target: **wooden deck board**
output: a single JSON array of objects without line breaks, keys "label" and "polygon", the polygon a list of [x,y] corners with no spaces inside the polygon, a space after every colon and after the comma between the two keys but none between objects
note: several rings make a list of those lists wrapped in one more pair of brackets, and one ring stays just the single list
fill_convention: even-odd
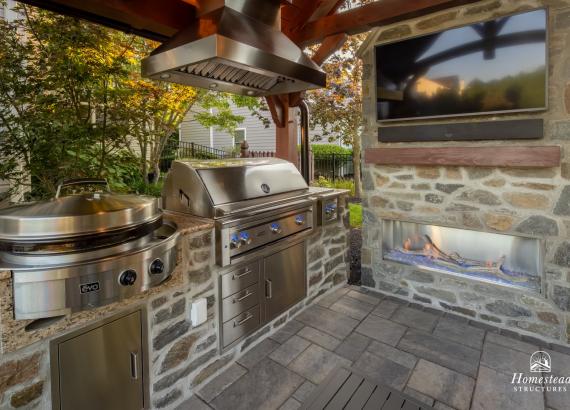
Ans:
[{"label": "wooden deck board", "polygon": [[341,368],[331,373],[300,408],[307,410],[429,410],[433,408],[419,402],[415,399],[393,388],[376,384],[353,369]]}]

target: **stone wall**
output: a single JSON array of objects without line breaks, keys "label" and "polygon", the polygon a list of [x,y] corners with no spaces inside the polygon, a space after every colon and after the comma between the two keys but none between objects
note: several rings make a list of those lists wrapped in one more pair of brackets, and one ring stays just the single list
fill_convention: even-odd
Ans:
[{"label": "stone wall", "polygon": [[319,296],[331,288],[341,283],[346,283],[349,269],[349,241],[348,234],[349,228],[347,208],[343,205],[339,211],[342,216],[339,223],[317,228],[315,233],[311,237],[308,242],[308,253],[307,257],[308,263],[308,297],[311,300]]},{"label": "stone wall", "polygon": [[[243,354],[270,335],[277,331],[306,307],[312,304],[316,299],[346,282],[349,270],[347,226],[348,220],[345,206],[338,210],[343,217],[336,223],[323,228],[317,227],[312,235],[308,238],[307,259],[309,263],[307,275],[307,298],[297,304],[249,336],[228,351],[220,355],[218,348],[218,318],[216,308],[216,280],[219,274],[219,269],[207,262],[196,265],[196,270],[202,274],[192,275],[193,279],[184,292],[178,291],[169,296],[162,296],[151,302],[150,326],[156,326],[157,317],[166,318],[164,321],[160,320],[152,344],[153,353],[151,359],[153,365],[151,392],[153,408],[174,408],[197,391],[206,383],[222,372]],[[192,330],[182,311],[193,298],[208,297],[209,321]]]},{"label": "stone wall", "polygon": [[[550,341],[568,342],[570,335],[570,243],[567,239],[570,235],[570,161],[568,157],[570,136],[570,0],[491,0],[457,8],[375,30],[368,38],[361,52],[364,65],[363,85],[365,124],[363,147],[494,146],[502,144],[539,145],[560,145],[563,153],[563,165],[558,168],[538,169],[395,166],[364,165],[363,266],[363,285],[443,310]],[[441,142],[380,144],[378,140],[375,106],[375,92],[374,45],[401,39],[503,15],[544,6],[549,7],[549,109],[535,114],[493,116],[494,119],[543,118],[545,122],[545,138],[537,141]],[[383,261],[381,253],[381,218],[447,225],[455,227],[512,234],[536,236],[545,240],[545,293],[539,296],[471,280],[420,271],[401,265]],[[487,117],[470,117],[460,121],[478,121]],[[424,123],[446,123],[454,120],[431,120]]]},{"label": "stone wall", "polygon": [[[197,391],[201,386],[221,372],[245,352],[281,327],[318,297],[346,281],[348,274],[348,240],[346,230],[347,216],[343,207],[342,221],[324,228],[317,228],[308,239],[308,260],[313,261],[308,276],[308,297],[223,354],[219,351],[217,292],[219,270],[214,264],[213,232],[209,223],[199,225],[191,224],[193,228],[183,234],[179,246],[178,264],[172,278],[164,284],[136,297],[96,309],[77,313],[46,328],[28,333],[24,328],[30,321],[14,321],[11,309],[11,272],[0,272],[0,330],[3,352],[0,358],[0,409],[47,409],[51,407],[51,391],[49,353],[49,341],[64,333],[109,316],[140,307],[147,311],[150,409],[173,409]],[[192,327],[189,311],[192,301],[205,297],[208,302],[208,321],[196,327]],[[181,226],[189,224],[181,218],[175,221]]]},{"label": "stone wall", "polygon": [[[178,297],[181,290],[189,290],[193,296],[202,289],[204,293],[208,287],[199,285],[211,279],[211,271],[202,268],[210,259],[212,232],[212,222],[196,219],[177,220],[182,233],[178,251],[177,267],[167,282],[140,295],[115,303],[98,308],[75,313],[46,327],[31,331],[26,331],[25,326],[32,321],[26,320],[14,320],[13,315],[11,273],[7,272],[0,272],[0,334],[1,338],[0,371],[0,409],[51,409],[51,390],[49,352],[49,344],[51,340],[61,335],[104,318],[140,307],[149,311],[149,352],[155,353],[154,344],[168,343],[168,337],[180,337],[180,327],[173,328],[171,332],[167,332],[160,324],[188,316],[187,305],[173,302]],[[158,368],[152,364],[156,358],[152,358],[150,380],[156,379],[159,374]],[[165,307],[170,303],[173,308],[166,310],[159,306],[162,300]]]}]

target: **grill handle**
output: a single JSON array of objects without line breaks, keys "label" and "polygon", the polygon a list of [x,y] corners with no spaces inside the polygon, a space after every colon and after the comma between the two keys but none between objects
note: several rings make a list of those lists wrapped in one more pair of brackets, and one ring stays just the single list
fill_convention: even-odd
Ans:
[{"label": "grill handle", "polygon": [[104,185],[106,188],[106,192],[111,192],[107,179],[85,178],[79,178],[77,179],[70,179],[62,181],[58,186],[55,196],[56,199],[60,197],[62,188],[70,186],[79,185]]}]

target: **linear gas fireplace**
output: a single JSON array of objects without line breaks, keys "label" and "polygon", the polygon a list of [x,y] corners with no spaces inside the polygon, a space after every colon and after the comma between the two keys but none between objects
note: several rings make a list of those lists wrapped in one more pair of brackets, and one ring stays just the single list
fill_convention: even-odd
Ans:
[{"label": "linear gas fireplace", "polygon": [[390,220],[383,220],[383,259],[408,265],[423,269],[522,289],[538,293],[542,293],[543,247],[541,240],[534,238],[491,233],[432,225]]}]

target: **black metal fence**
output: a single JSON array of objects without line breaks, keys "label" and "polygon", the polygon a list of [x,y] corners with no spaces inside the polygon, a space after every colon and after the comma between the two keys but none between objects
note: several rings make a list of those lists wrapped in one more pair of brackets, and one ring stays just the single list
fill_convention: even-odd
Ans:
[{"label": "black metal fence", "polygon": [[235,156],[234,153],[194,143],[173,141],[166,146],[160,161],[160,168],[162,172],[167,172],[175,159],[191,158],[200,159],[213,159],[230,158]]},{"label": "black metal fence", "polygon": [[[167,172],[169,169],[173,160],[186,158],[207,159],[218,159],[235,157],[237,154],[233,152],[229,152],[195,143],[172,141],[165,148],[160,163],[160,168],[162,172]],[[334,180],[341,178],[352,178],[354,175],[353,159],[351,154],[312,154],[314,162],[313,167],[315,179],[321,176]],[[251,152],[251,156],[258,157],[272,157],[276,154],[272,152]]]},{"label": "black metal fence", "polygon": [[322,176],[334,180],[340,178],[353,178],[354,174],[354,169],[352,155],[350,154],[331,154],[314,154],[314,172],[315,178]]}]

